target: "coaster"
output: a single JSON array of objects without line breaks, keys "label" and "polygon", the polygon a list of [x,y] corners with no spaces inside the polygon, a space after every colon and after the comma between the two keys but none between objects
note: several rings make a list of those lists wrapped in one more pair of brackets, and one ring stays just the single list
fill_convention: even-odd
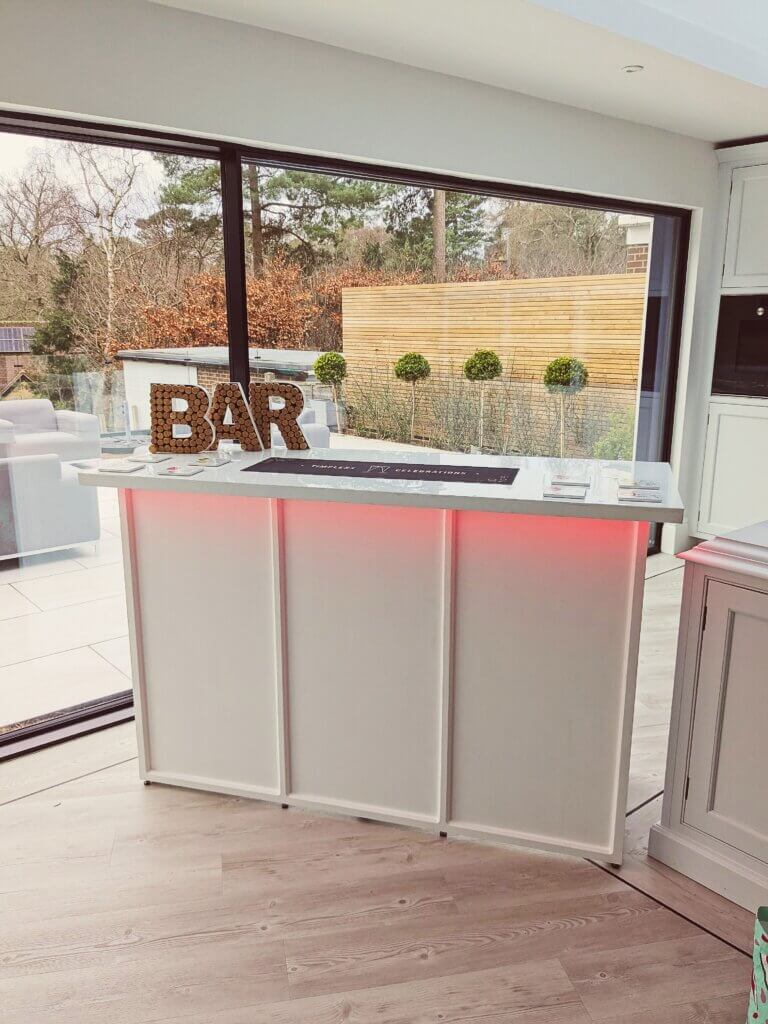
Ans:
[{"label": "coaster", "polygon": [[114,473],[129,474],[137,471],[142,468],[140,464],[133,463],[125,461],[117,461],[103,464],[98,467],[98,472],[105,473]]},{"label": "coaster", "polygon": [[656,491],[660,490],[660,483],[652,479],[624,479],[619,482],[619,490],[647,490]]},{"label": "coaster", "polygon": [[170,465],[164,465],[158,468],[157,475],[179,477],[189,477],[200,473],[204,470],[202,466],[172,464]]},{"label": "coaster", "polygon": [[583,474],[576,476],[570,476],[562,474],[555,474],[550,477],[550,482],[553,486],[576,487],[589,487],[591,481],[587,476]]},{"label": "coaster", "polygon": [[650,490],[631,490],[619,489],[618,496],[618,500],[623,502],[640,503],[661,503],[662,499],[660,495]]},{"label": "coaster", "polygon": [[172,455],[158,453],[156,454],[147,453],[147,454],[132,456],[128,459],[128,462],[142,464],[154,464],[170,460]]},{"label": "coaster", "polygon": [[550,484],[544,486],[543,493],[543,498],[552,498],[574,500],[584,500],[587,493],[587,487],[583,486]]},{"label": "coaster", "polygon": [[210,451],[212,452],[203,453],[195,457],[191,461],[190,465],[198,465],[207,468],[216,468],[230,463],[231,459],[227,454],[217,451]]}]

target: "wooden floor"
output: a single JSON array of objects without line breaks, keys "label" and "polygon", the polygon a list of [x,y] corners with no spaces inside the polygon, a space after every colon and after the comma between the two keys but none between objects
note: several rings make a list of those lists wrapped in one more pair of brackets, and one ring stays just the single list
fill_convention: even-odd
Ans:
[{"label": "wooden floor", "polygon": [[437,1024],[463,1021],[486,1024],[743,1024],[751,971],[746,949],[748,915],[678,876],[661,874],[662,895],[656,900],[633,888],[648,880],[641,839],[658,807],[660,728],[668,695],[669,620],[677,579],[660,577],[649,583],[631,800],[652,798],[628,818],[630,856],[618,877],[587,861],[438,838],[400,827],[288,811],[247,800],[138,783],[130,724],[0,766],[0,1015],[1,1024],[311,1024]]}]

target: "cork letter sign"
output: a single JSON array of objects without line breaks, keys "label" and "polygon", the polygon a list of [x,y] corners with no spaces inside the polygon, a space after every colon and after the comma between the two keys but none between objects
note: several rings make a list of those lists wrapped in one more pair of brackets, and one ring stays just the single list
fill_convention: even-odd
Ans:
[{"label": "cork letter sign", "polygon": [[[228,439],[239,443],[244,451],[261,451],[263,447],[250,413],[241,384],[237,382],[218,383],[214,389],[209,416],[215,432],[216,444],[222,440]],[[225,421],[229,411],[229,422]]]},{"label": "cork letter sign", "polygon": [[[207,393],[203,388],[196,385],[152,383],[150,387],[151,437],[150,452],[155,453],[161,452],[175,454],[196,454],[209,450],[214,440],[214,430],[207,416],[209,402]],[[174,401],[184,405],[182,409],[174,408]]]},{"label": "cork letter sign", "polygon": [[[293,384],[277,382],[250,383],[249,396],[252,414],[257,430],[263,441],[265,449],[271,448],[271,426],[273,422],[278,428],[287,448],[294,450],[309,450],[309,445],[298,423],[298,417],[303,409],[304,399],[301,389]],[[279,407],[274,407],[270,401],[273,397],[282,403]]]}]

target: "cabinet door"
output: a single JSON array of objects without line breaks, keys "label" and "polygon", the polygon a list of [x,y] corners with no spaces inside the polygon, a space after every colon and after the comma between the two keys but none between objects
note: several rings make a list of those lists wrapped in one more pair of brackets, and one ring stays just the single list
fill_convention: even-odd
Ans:
[{"label": "cabinet door", "polygon": [[759,453],[768,451],[768,400],[753,400],[753,404],[711,402],[708,423],[700,508],[697,533],[707,535],[720,535],[768,519],[768,475],[760,468]]},{"label": "cabinet door", "polygon": [[734,169],[733,174],[727,233],[723,280],[723,287],[763,288],[768,286],[768,164]]},{"label": "cabinet door", "polygon": [[683,817],[686,824],[768,863],[768,788],[766,784],[768,737],[768,594],[718,582],[708,583],[705,623],[702,639],[689,761],[688,790]]}]

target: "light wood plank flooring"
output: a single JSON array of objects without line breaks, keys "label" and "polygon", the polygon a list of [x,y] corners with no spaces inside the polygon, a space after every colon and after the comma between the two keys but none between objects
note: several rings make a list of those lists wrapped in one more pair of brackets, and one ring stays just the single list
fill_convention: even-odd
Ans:
[{"label": "light wood plank flooring", "polygon": [[608,873],[584,861],[442,839],[390,825],[305,814],[240,799],[139,784],[131,760],[8,803],[0,809],[0,1002],[3,1024],[115,1024],[157,1022],[216,1024],[480,1021],[484,1024],[609,1021],[730,1023],[743,1020],[750,975],[750,959]]},{"label": "light wood plank flooring", "polygon": [[645,589],[627,809],[628,813],[624,861],[620,870],[605,866],[617,876],[746,952],[752,950],[753,915],[647,856],[648,836],[651,825],[660,820],[678,629],[683,573],[681,562],[665,554],[649,559]]},{"label": "light wood plank flooring", "polygon": [[750,915],[644,857],[646,832],[659,813],[674,644],[681,572],[662,572],[648,580],[629,808],[644,805],[628,817],[628,857],[617,875],[587,861],[444,839],[393,826],[289,811],[246,800],[137,783],[132,725],[122,726],[0,766],[0,1018],[4,1024],[364,1024],[435,1024],[466,1021],[495,1024],[743,1024],[750,976],[748,950]]}]

